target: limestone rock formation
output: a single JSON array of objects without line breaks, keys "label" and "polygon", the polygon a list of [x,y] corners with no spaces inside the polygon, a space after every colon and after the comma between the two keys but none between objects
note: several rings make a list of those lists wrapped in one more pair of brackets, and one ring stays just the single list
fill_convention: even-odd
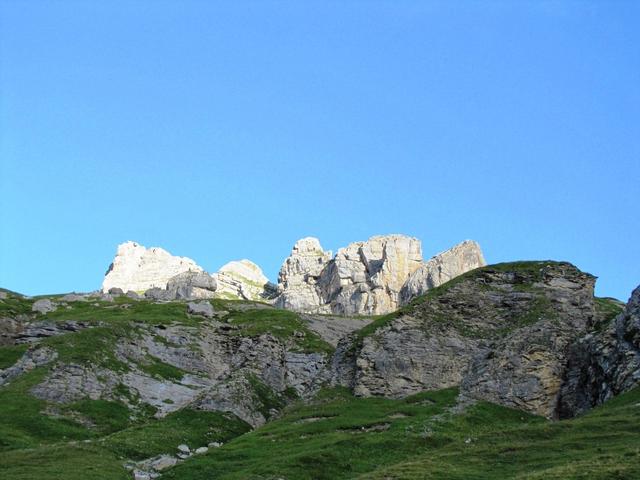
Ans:
[{"label": "limestone rock formation", "polygon": [[318,239],[312,237],[308,237],[297,241],[290,255],[285,261],[280,269],[278,281],[278,296],[275,302],[277,307],[304,312],[310,312],[323,311],[322,307],[324,302],[317,284],[321,274],[332,259],[332,252],[323,250]]},{"label": "limestone rock formation", "polygon": [[640,384],[640,285],[633,292],[623,312],[605,325],[601,330],[588,334],[573,346],[570,352],[565,384],[563,385],[560,406],[560,416],[569,417],[587,410],[603,402]]},{"label": "limestone rock formation", "polygon": [[330,312],[344,315],[357,314],[385,314],[398,308],[400,291],[410,275],[422,264],[421,242],[417,239],[401,235],[374,236],[365,242],[355,242],[337,252],[336,256],[324,271],[318,283],[324,299]]},{"label": "limestone rock formation", "polygon": [[476,242],[467,241],[435,257],[425,264],[422,260],[421,242],[414,238],[401,235],[374,236],[365,242],[356,242],[338,250],[335,257],[331,259],[331,252],[325,252],[316,238],[304,238],[295,244],[290,256],[285,261],[279,273],[278,295],[274,304],[279,307],[307,313],[329,313],[345,315],[362,314],[372,315],[389,313],[416,296],[460,274],[485,264],[480,248]]},{"label": "limestone rock formation", "polygon": [[102,291],[114,295],[131,292],[144,293],[145,298],[158,301],[164,301],[180,299],[221,298],[256,300],[264,300],[272,297],[276,288],[271,284],[257,265],[248,260],[233,261],[226,264],[216,273],[210,275],[189,258],[173,256],[163,249],[155,247],[148,249],[134,242],[127,242],[118,246],[118,252],[106,275],[102,285]]},{"label": "limestone rock formation", "polygon": [[466,272],[486,265],[480,246],[476,241],[467,240],[446,251],[434,256],[411,274],[400,292],[400,304],[406,304],[412,299],[425,293],[430,289],[437,287]]},{"label": "limestone rock formation", "polygon": [[189,258],[173,256],[162,248],[154,247],[148,249],[132,241],[128,241],[118,246],[117,254],[107,272],[102,285],[102,291],[106,293],[112,288],[119,288],[125,291],[143,292],[154,287],[165,288],[169,279],[181,273],[188,272],[203,272],[202,268]]},{"label": "limestone rock formation", "polygon": [[566,368],[568,347],[594,323],[593,289],[595,278],[566,263],[546,262],[525,262],[483,268],[442,290],[437,290],[409,310],[386,323],[369,335],[343,340],[334,359],[334,382],[352,387],[355,394],[364,396],[377,395],[400,397],[424,390],[444,388],[459,385],[463,396],[486,400],[553,418],[557,417],[557,405]]},{"label": "limestone rock formation", "polygon": [[220,268],[218,272],[212,275],[216,280],[218,285],[217,292],[217,296],[221,298],[238,298],[248,300],[263,300],[270,297],[276,288],[271,284],[258,265],[246,259],[238,261],[233,261],[229,262]]}]

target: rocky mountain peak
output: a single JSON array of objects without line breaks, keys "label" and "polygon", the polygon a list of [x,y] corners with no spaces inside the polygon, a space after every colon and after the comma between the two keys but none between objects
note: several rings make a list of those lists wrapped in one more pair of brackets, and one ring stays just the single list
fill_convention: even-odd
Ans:
[{"label": "rocky mountain peak", "polygon": [[102,291],[107,292],[112,288],[120,288],[125,291],[143,292],[152,288],[165,288],[170,278],[187,271],[200,272],[205,271],[190,258],[174,256],[162,248],[157,247],[147,248],[133,241],[128,241],[118,246],[117,253],[105,276],[102,286]]},{"label": "rocky mountain peak", "polygon": [[278,289],[279,295],[275,302],[277,306],[297,311],[312,313],[359,314],[382,314],[389,313],[416,296],[464,272],[485,265],[479,245],[472,241],[467,241],[433,258],[428,262],[423,262],[421,241],[415,238],[398,234],[373,236],[367,241],[354,242],[339,250],[333,259],[330,252],[325,252],[317,239],[310,237],[299,240],[293,247],[291,255],[285,260],[280,271]]}]

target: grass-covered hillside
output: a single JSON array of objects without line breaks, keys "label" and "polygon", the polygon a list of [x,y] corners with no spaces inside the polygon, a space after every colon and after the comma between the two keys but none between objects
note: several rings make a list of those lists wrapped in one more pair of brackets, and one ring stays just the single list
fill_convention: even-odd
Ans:
[{"label": "grass-covered hillside", "polygon": [[[184,301],[158,302],[121,296],[109,300],[98,296],[78,301],[50,295],[56,310],[42,313],[32,311],[35,300],[1,290],[0,308],[0,479],[27,480],[133,479],[136,470],[141,480],[152,471],[142,469],[144,462],[166,454],[177,458],[182,444],[191,450],[174,465],[162,469],[161,479],[198,480],[449,479],[453,480],[514,479],[640,479],[640,389],[636,388],[574,419],[555,421],[488,402],[474,402],[459,394],[464,388],[436,388],[402,398],[358,397],[335,380],[346,372],[364,379],[362,364],[347,355],[366,344],[376,354],[373,340],[383,330],[395,335],[394,322],[410,316],[416,320],[418,334],[434,333],[433,325],[460,330],[458,339],[475,341],[478,331],[493,343],[549,314],[557,301],[542,284],[541,270],[549,267],[554,273],[569,265],[552,262],[525,262],[492,266],[467,273],[417,299],[394,314],[376,318],[373,323],[347,335],[352,347],[340,343],[336,350],[317,327],[323,317],[312,319],[259,303],[211,299],[212,315],[194,313]],[[594,299],[595,331],[599,331],[623,309],[614,299]],[[492,300],[481,305],[497,323],[478,327],[479,316],[468,315],[479,292]],[[373,356],[368,371],[375,375],[384,370],[386,358]],[[401,365],[408,377],[416,372],[414,356]],[[591,280],[571,266],[574,278]],[[334,377],[337,360],[346,362]],[[396,330],[411,326],[406,319]]]}]

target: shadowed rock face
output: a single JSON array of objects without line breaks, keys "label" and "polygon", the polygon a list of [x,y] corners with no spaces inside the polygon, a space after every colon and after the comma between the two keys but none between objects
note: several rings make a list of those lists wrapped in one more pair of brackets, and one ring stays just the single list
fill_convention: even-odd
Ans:
[{"label": "shadowed rock face", "polygon": [[610,322],[600,331],[586,335],[571,348],[565,382],[562,389],[562,394],[559,408],[561,417],[569,417],[587,410],[603,402],[640,384],[640,286],[634,290],[624,311]]},{"label": "shadowed rock face", "polygon": [[484,265],[484,259],[477,243],[468,241],[433,258],[427,263],[422,262],[422,250],[420,241],[414,238],[401,235],[374,236],[365,242],[356,242],[338,251],[335,257],[331,259],[331,252],[325,252],[316,238],[306,238],[298,241],[280,270],[278,290],[279,294],[275,302],[276,306],[306,313],[330,313],[344,315],[372,315],[389,313],[416,296],[466,271]]},{"label": "shadowed rock face", "polygon": [[438,289],[432,290],[416,304],[407,307],[373,334],[364,337],[355,349],[344,342],[338,348],[335,382],[352,386],[357,395],[405,396],[422,390],[444,388],[461,384],[461,395],[518,408],[549,417],[556,417],[558,399],[565,372],[568,348],[573,341],[587,330],[594,320],[593,290],[595,278],[566,263],[544,262],[528,262],[522,264],[488,267],[469,273]]}]

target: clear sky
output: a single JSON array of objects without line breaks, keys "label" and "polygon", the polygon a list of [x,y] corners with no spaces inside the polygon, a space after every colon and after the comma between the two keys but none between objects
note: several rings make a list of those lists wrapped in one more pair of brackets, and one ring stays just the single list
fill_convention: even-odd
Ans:
[{"label": "clear sky", "polygon": [[280,265],[298,238],[317,235],[327,250],[378,234],[405,233],[422,239],[425,258],[468,238],[479,241],[490,263],[523,259],[564,259],[599,277],[597,294],[627,299],[640,277],[640,2],[412,1],[100,1],[0,1],[0,286],[29,294],[97,290],[119,243],[130,239],[192,258],[212,272],[231,259],[250,258],[275,282]]}]

